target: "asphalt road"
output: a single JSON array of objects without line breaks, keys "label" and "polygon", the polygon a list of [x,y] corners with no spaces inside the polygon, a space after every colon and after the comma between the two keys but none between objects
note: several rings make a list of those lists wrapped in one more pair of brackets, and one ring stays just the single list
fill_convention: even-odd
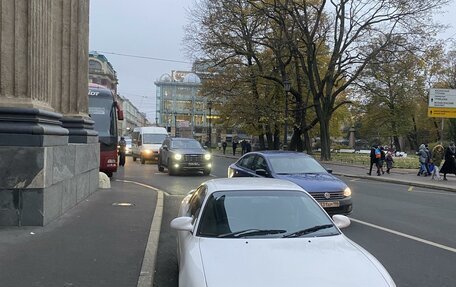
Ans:
[{"label": "asphalt road", "polygon": [[[343,230],[347,236],[370,252],[382,263],[392,276],[398,286],[429,287],[429,286],[452,287],[456,286],[455,266],[456,262],[456,193],[420,188],[411,188],[407,186],[373,181],[364,179],[342,178],[353,190],[354,211],[351,216],[352,220],[351,226]],[[133,162],[128,158],[126,167],[115,176],[120,179],[128,179],[151,185],[166,192],[163,221],[159,244],[154,286],[166,287],[171,286],[178,286],[178,273],[176,257],[176,233],[169,228],[169,222],[175,217],[180,201],[187,192],[206,180],[216,177],[226,177],[228,166],[234,159],[220,158],[215,157],[213,170],[210,176],[200,174],[173,176],[158,172],[155,164],[142,165],[138,162]],[[329,264],[323,268],[338,268]]]}]

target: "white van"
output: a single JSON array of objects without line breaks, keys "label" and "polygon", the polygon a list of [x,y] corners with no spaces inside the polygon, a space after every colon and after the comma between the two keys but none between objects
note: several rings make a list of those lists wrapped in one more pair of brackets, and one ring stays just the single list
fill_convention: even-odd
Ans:
[{"label": "white van", "polygon": [[145,164],[146,160],[149,160],[157,162],[158,160],[158,151],[162,144],[164,140],[168,135],[168,133],[166,129],[162,127],[140,127],[134,128],[132,135],[132,157],[134,162],[139,157],[141,164]]}]

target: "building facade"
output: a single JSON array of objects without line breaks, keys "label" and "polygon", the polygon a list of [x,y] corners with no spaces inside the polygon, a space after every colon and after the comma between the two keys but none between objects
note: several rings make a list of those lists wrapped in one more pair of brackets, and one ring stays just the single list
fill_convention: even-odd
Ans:
[{"label": "building facade", "polygon": [[117,74],[112,65],[105,56],[93,51],[89,53],[89,83],[93,83],[101,85],[106,87],[111,90],[117,95],[117,89],[118,81]]},{"label": "building facade", "polygon": [[124,115],[124,121],[119,121],[118,125],[119,133],[117,134],[122,135],[129,136],[135,127],[149,126],[151,125],[147,118],[145,113],[140,112],[136,106],[128,99],[120,95],[119,94],[118,100],[122,107]]},{"label": "building facade", "polygon": [[[206,142],[209,138],[208,134],[210,129],[214,135],[217,131],[213,126],[209,128],[209,112],[215,117],[216,111],[209,109],[207,98],[200,96],[199,92],[201,85],[201,79],[194,73],[186,71],[172,71],[171,74],[164,74],[155,83],[156,87],[156,119],[158,125],[168,128],[173,136],[190,137],[194,138],[202,142]],[[216,136],[211,136],[212,144],[216,142]]]}]

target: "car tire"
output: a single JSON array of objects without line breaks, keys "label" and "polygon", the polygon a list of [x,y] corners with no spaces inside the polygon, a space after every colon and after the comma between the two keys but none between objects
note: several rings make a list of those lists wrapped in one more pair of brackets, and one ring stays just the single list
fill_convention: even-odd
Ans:
[{"label": "car tire", "polygon": [[164,170],[164,168],[161,164],[161,160],[159,159],[157,164],[158,166],[158,170],[159,172],[163,172]]},{"label": "car tire", "polygon": [[106,174],[110,179],[113,175],[113,172],[106,172]]},{"label": "car tire", "polygon": [[175,175],[177,174],[177,170],[176,172],[174,168],[173,169],[171,164],[168,160],[167,166],[168,170],[168,175],[173,176],[171,175]]},{"label": "car tire", "polygon": [[145,164],[145,160],[141,155],[140,160],[141,164]]},{"label": "car tire", "polygon": [[203,175],[207,176],[210,175],[211,171],[211,169],[206,169],[204,170],[203,171]]}]

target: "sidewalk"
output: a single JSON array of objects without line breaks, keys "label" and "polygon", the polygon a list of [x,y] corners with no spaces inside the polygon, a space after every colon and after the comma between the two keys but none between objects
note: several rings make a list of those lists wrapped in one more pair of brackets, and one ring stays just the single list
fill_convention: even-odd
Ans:
[{"label": "sidewalk", "polygon": [[[56,220],[43,227],[0,227],[0,287],[60,287],[81,286],[114,287],[137,286],[142,266],[157,200],[157,193],[140,186],[111,180],[111,189],[100,189]],[[115,204],[117,203],[131,203],[131,206]]]},{"label": "sidewalk", "polygon": [[[447,174],[447,181],[432,180],[430,176],[426,177],[422,176],[417,176],[417,171],[419,170],[393,168],[390,174],[385,174],[378,176],[373,172],[371,177],[367,174],[369,167],[367,166],[353,165],[337,162],[324,162],[318,161],[326,168],[332,170],[334,175],[366,179],[407,185],[448,191],[456,192],[456,177],[453,175]],[[213,152],[214,156],[217,156],[235,159],[237,160],[240,156],[240,154],[235,156],[228,154],[223,155],[222,151],[216,150],[214,148]]]}]

